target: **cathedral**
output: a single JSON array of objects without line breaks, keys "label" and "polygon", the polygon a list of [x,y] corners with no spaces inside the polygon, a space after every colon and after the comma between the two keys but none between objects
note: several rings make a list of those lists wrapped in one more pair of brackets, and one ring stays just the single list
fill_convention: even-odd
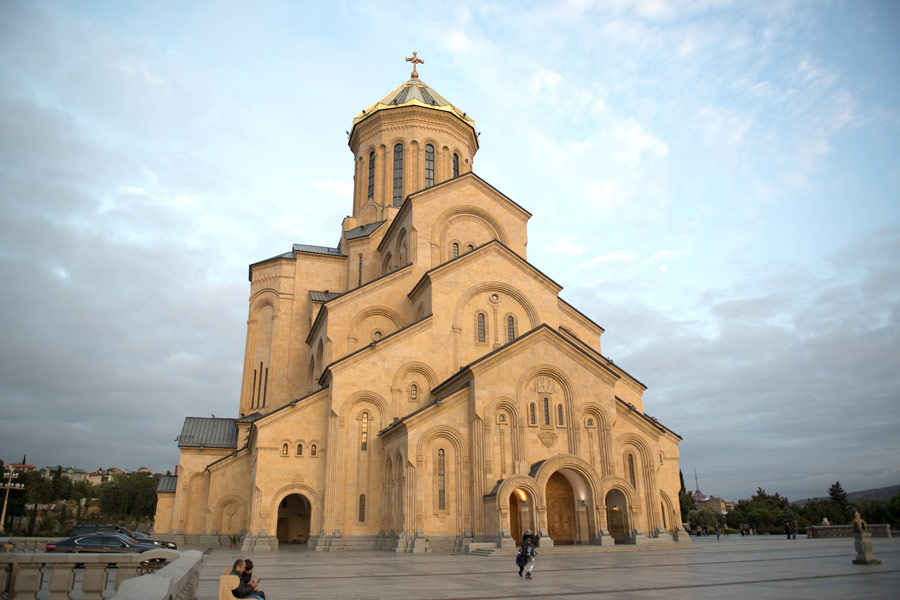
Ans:
[{"label": "cathedral", "polygon": [[681,527],[678,435],[643,410],[644,384],[600,353],[603,328],[560,297],[561,286],[526,260],[528,210],[475,174],[472,161],[480,146],[473,119],[419,79],[416,67],[423,62],[413,52],[411,78],[355,117],[348,139],[354,162],[352,214],[344,218],[336,247],[294,244],[289,252],[249,265],[249,314],[239,408],[236,418],[186,417],[178,442],[178,470],[160,480],[154,533],[188,544],[215,545],[239,539],[244,550],[276,550],[280,544],[304,544],[311,550],[381,549],[399,552],[467,552],[515,546],[526,528],[540,533],[542,547],[558,545],[668,544],[690,541]]}]

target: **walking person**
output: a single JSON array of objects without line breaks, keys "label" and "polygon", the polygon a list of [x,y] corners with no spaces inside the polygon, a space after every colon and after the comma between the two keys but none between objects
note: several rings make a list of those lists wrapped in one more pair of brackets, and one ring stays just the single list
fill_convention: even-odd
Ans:
[{"label": "walking person", "polygon": [[523,568],[520,568],[519,575],[522,576],[524,570],[525,579],[531,580],[535,557],[537,552],[536,549],[539,543],[539,537],[532,534],[530,530],[526,530],[523,535],[523,539],[520,548],[520,553],[525,559],[525,564]]},{"label": "walking person", "polygon": [[719,541],[720,537],[720,527],[718,523],[716,523],[715,528],[715,533],[717,541]]},{"label": "walking person", "polygon": [[789,521],[785,521],[784,530],[787,540],[791,540],[791,526]]}]

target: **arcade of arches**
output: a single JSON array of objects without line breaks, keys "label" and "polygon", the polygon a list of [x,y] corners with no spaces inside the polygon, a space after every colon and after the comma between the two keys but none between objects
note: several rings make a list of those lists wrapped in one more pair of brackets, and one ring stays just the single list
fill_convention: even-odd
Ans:
[{"label": "arcade of arches", "polygon": [[[335,247],[295,244],[285,253],[249,265],[249,309],[240,399],[231,418],[186,417],[178,439],[179,461],[175,475],[160,479],[154,532],[191,545],[227,543],[229,534],[240,533],[244,551],[277,549],[281,544],[300,544],[314,550],[386,549],[398,552],[467,551],[472,545],[514,547],[526,529],[540,532],[543,545],[674,543],[686,541],[678,508],[680,437],[644,410],[644,383],[600,353],[603,327],[560,297],[563,288],[527,260],[529,211],[474,173],[473,163],[480,144],[473,118],[411,73],[411,78],[353,118],[349,139],[353,195]],[[603,318],[596,306],[582,309]]]}]

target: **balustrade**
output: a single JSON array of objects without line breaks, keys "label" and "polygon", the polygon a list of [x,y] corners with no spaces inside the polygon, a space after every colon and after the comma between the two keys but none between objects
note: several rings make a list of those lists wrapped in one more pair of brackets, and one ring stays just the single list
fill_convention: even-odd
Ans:
[{"label": "balustrade", "polygon": [[[180,552],[175,550],[161,549],[138,554],[88,553],[55,553],[24,551],[0,553],[0,596],[19,599],[34,598],[68,600],[71,596],[86,600],[99,600],[115,598],[137,598],[152,600],[155,596],[146,595],[149,589],[158,590],[160,600],[169,598],[190,599],[196,597],[202,553],[195,551]],[[13,549],[43,547],[54,538],[0,539],[0,545],[11,545]],[[161,560],[170,562],[158,572],[154,567]],[[143,580],[138,586],[125,583],[135,578]]]}]

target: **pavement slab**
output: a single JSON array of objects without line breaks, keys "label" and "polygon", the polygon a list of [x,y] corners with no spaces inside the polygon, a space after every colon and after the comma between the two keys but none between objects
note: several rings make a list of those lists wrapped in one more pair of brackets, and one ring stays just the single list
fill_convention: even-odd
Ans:
[{"label": "pavement slab", "polygon": [[452,554],[400,555],[375,551],[318,553],[286,545],[278,552],[242,555],[239,550],[214,548],[205,555],[200,578],[199,600],[216,600],[221,571],[238,557],[251,558],[268,600],[331,599],[368,599],[501,600],[523,598],[622,599],[652,599],[681,600],[745,598],[761,600],[853,598],[876,599],[900,599],[900,538],[873,539],[873,552],[881,565],[856,565],[852,538],[786,540],[779,536],[733,536],[692,538],[692,544],[660,548],[617,547],[608,551],[537,555],[533,581],[518,577],[513,557]]}]

